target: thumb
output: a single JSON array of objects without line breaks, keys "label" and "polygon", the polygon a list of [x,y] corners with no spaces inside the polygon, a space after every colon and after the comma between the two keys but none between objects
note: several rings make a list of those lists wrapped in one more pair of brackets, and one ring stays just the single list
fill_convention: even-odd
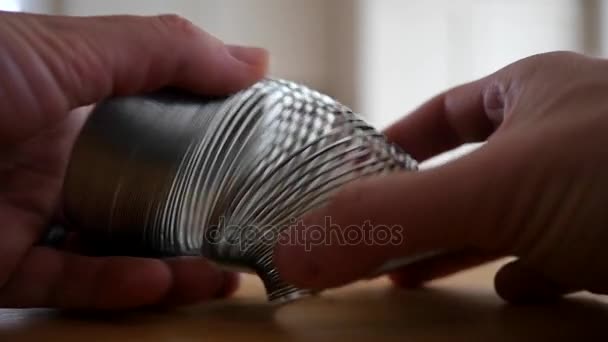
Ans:
[{"label": "thumb", "polygon": [[[415,173],[409,172],[394,173],[387,176],[371,178],[347,186],[333,198],[327,206],[305,216],[299,226],[291,227],[285,234],[291,236],[303,236],[295,230],[304,229],[304,240],[280,239],[275,250],[275,262],[283,278],[298,286],[314,289],[337,286],[368,276],[389,260],[432,250],[452,250],[470,246],[485,249],[496,249],[512,237],[510,219],[504,210],[523,200],[516,182],[522,181],[513,175],[522,174],[526,164],[508,156],[524,153],[520,148],[500,143],[501,138],[497,136],[492,141],[476,151],[453,162],[437,168]],[[402,238],[378,239],[386,235],[387,227],[390,234],[402,234]],[[325,239],[319,239],[319,226],[325,235]],[[351,232],[358,229],[361,234]],[[518,146],[531,146],[525,143]]]}]

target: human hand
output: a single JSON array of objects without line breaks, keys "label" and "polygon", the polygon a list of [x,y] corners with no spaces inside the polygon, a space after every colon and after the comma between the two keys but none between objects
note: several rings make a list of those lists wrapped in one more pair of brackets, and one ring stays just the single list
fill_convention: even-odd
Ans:
[{"label": "human hand", "polygon": [[267,56],[264,50],[226,45],[177,16],[142,17],[124,16],[84,18],[45,16],[0,12],[0,160],[0,307],[48,307],[102,309],[119,309],[160,304],[165,305],[188,303],[224,295],[236,288],[236,278],[213,267],[202,259],[178,259],[160,260],[124,257],[92,257],[36,245],[61,210],[60,195],[64,174],[72,145],[87,115],[81,111],[69,111],[78,107],[88,105],[112,95],[124,95],[153,90],[165,86],[183,87],[202,94],[219,95],[230,93],[252,84],[266,74]]},{"label": "human hand", "polygon": [[566,293],[582,290],[608,294],[608,170],[608,61],[565,52],[533,56],[517,62],[485,78],[450,90],[434,98],[387,130],[388,137],[420,161],[465,143],[487,141],[481,148],[444,165],[415,173],[405,172],[367,179],[345,187],[327,206],[303,217],[303,227],[323,226],[325,217],[331,217],[334,227],[403,227],[403,239],[398,243],[386,245],[374,243],[326,244],[309,245],[310,252],[302,245],[279,244],[275,250],[275,261],[283,277],[296,285],[315,289],[338,286],[371,274],[386,261],[432,250],[454,251],[442,256],[408,266],[391,275],[398,285],[413,286],[500,256],[517,256],[517,260],[504,266],[495,277],[496,291],[506,300],[520,302],[554,299]]}]

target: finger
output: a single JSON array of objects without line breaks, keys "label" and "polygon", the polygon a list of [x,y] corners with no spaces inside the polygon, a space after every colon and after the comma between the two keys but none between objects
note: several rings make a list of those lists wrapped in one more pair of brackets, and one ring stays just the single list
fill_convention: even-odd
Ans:
[{"label": "finger", "polygon": [[[306,215],[302,220],[302,224],[291,228],[286,234],[305,237],[309,227],[322,227],[329,236],[348,235],[347,231],[353,228],[363,230],[361,236],[372,236],[389,228],[390,239],[383,239],[381,244],[375,238],[344,242],[338,239],[326,240],[319,244],[306,243],[312,239],[283,244],[281,239],[275,250],[275,261],[284,280],[303,287],[318,288],[338,286],[370,274],[388,260],[434,250],[453,250],[470,246],[493,250],[507,244],[514,232],[509,228],[517,226],[507,214],[504,208],[512,208],[519,216],[520,209],[513,205],[523,206],[521,212],[525,214],[525,207],[532,207],[530,193],[519,189],[527,189],[524,180],[512,176],[529,169],[529,165],[511,156],[532,153],[524,149],[532,145],[517,137],[522,144],[516,145],[500,142],[504,135],[472,153],[444,166],[416,173],[406,172],[365,179],[345,187],[325,207]],[[326,223],[328,217],[331,221],[331,226]],[[303,228],[304,233],[296,231]]]},{"label": "finger", "polygon": [[67,30],[78,30],[79,34],[73,38],[74,48],[81,48],[80,52],[94,60],[82,65],[81,56],[64,50],[58,50],[67,60],[62,68],[69,70],[77,68],[81,69],[79,74],[74,73],[68,77],[57,76],[64,94],[70,97],[71,108],[89,104],[112,94],[127,94],[154,89],[166,85],[178,86],[209,95],[221,95],[235,91],[252,84],[264,75],[267,65],[267,53],[262,49],[226,45],[216,38],[197,27],[185,19],[174,15],[165,15],[154,17],[137,17],[125,16],[103,17],[90,19],[74,18],[65,23],[63,18],[54,17],[49,25],[60,30],[57,34],[58,38],[67,39],[62,34]]},{"label": "finger", "polygon": [[389,127],[385,132],[389,140],[399,145],[416,159],[422,161],[466,143],[485,141],[495,130],[497,123],[493,118],[502,116],[504,104],[500,74],[495,74],[482,79],[457,87],[439,95],[427,102],[413,112]]},{"label": "finger", "polygon": [[474,249],[464,249],[451,252],[445,252],[433,257],[426,258],[408,265],[402,267],[390,273],[389,277],[397,286],[407,288],[414,288],[422,286],[425,283],[441,278],[446,277],[466,269],[472,268],[497,259],[499,257],[486,252]]},{"label": "finger", "polygon": [[[230,296],[238,288],[239,278],[236,273],[218,271],[216,267],[202,258],[196,257],[179,257],[164,260],[170,268],[172,277],[171,289],[163,299],[161,305],[171,306],[195,303],[210,299]],[[77,233],[65,231],[58,226],[52,228],[42,242],[47,246],[82,255],[95,256],[106,256],[109,254],[101,254],[100,246],[92,244]]]},{"label": "finger", "polygon": [[[154,305],[168,300],[181,302],[209,298],[211,293],[222,293],[224,274],[219,270],[197,263],[184,263],[172,262],[168,264],[160,260],[123,257],[99,257],[95,258],[75,255],[43,247],[35,247],[28,253],[5,286],[0,289],[0,307],[54,307],[76,309],[123,309]],[[196,290],[189,281],[203,281]],[[193,269],[198,267],[203,275],[193,275]],[[174,295],[181,290],[186,293],[179,295]]]},{"label": "finger", "polygon": [[14,127],[14,113],[20,113],[19,127],[3,133],[3,140],[17,141],[65,116],[69,109],[93,103],[109,96],[131,94],[171,85],[210,95],[221,95],[238,90],[255,82],[265,74],[267,66],[267,53],[260,49],[224,45],[221,41],[198,28],[186,20],[172,15],[152,17],[119,16],[82,18],[78,17],[61,17],[3,13],[2,18],[8,31],[4,38],[4,45],[11,48],[4,57],[13,59],[13,67],[5,78],[13,80],[13,87],[3,90],[16,92],[11,98],[26,98],[11,105],[6,112],[0,109],[0,127]]},{"label": "finger", "polygon": [[202,258],[196,257],[184,257],[168,259],[166,261],[170,268],[172,273],[172,287],[162,301],[162,304],[172,306],[178,305],[191,304],[217,298],[227,297],[235,292],[239,284],[239,278],[237,274],[230,272],[220,270]]},{"label": "finger", "polygon": [[520,260],[516,260],[508,263],[499,270],[495,277],[495,288],[498,295],[506,301],[518,304],[528,304],[554,301],[569,293],[575,292],[578,290],[558,283],[546,277],[539,272],[528,266]]}]

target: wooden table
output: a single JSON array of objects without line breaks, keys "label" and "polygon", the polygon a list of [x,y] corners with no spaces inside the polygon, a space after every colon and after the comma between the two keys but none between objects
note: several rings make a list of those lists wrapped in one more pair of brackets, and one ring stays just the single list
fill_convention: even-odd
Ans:
[{"label": "wooden table", "polygon": [[512,341],[529,340],[548,341],[555,340],[608,341],[608,301],[606,297],[580,294],[553,305],[530,307],[518,307],[504,304],[493,293],[492,276],[499,265],[494,263],[432,283],[427,289],[411,291],[393,289],[385,279],[358,283],[342,289],[329,291],[320,296],[281,306],[266,305],[261,284],[253,277],[245,277],[242,288],[234,298],[168,312],[136,312],[90,316],[69,315],[50,310],[0,310],[0,341],[186,341],[250,339],[263,341],[284,339],[297,340],[332,340],[340,342],[366,340],[448,341]]}]

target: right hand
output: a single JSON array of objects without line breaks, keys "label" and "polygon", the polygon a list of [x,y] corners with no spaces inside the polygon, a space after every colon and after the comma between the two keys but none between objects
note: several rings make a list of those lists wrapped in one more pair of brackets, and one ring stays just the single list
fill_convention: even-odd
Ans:
[{"label": "right hand", "polygon": [[518,260],[503,267],[495,277],[496,289],[503,298],[512,301],[526,301],[553,298],[572,291],[587,290],[598,293],[608,293],[608,61],[570,53],[559,52],[530,57],[508,66],[487,77],[443,93],[388,129],[387,136],[421,161],[467,142],[488,141],[485,145],[469,154],[439,167],[419,172],[401,172],[362,180],[345,187],[326,207],[303,217],[304,226],[323,226],[326,217],[331,217],[334,226],[346,227],[359,226],[400,226],[404,228],[404,239],[395,244],[353,243],[308,245],[277,245],[275,259],[283,278],[298,286],[317,289],[342,285],[368,275],[388,260],[431,250],[460,251],[441,258],[407,267],[393,275],[397,283],[412,286],[466,268],[495,257],[514,255]]}]

